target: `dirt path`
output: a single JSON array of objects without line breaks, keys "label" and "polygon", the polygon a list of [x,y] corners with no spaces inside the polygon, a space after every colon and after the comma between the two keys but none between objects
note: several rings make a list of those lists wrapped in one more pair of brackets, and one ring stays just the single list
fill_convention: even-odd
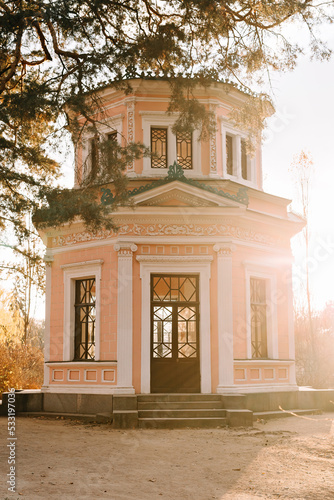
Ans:
[{"label": "dirt path", "polygon": [[315,416],[310,420],[293,417],[256,424],[253,429],[173,430],[114,430],[109,426],[86,425],[69,421],[17,418],[17,483],[16,494],[7,492],[6,476],[8,472],[6,440],[7,436],[7,418],[0,418],[0,498],[38,500],[106,499],[111,500],[207,500],[212,499],[225,500],[285,499],[334,500],[334,413]]}]

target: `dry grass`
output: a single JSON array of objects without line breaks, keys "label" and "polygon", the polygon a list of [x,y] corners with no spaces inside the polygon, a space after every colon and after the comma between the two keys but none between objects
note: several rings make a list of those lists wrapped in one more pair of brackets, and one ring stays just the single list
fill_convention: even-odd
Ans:
[{"label": "dry grass", "polygon": [[26,345],[19,343],[11,343],[7,346],[5,342],[0,342],[0,393],[8,391],[9,388],[22,389],[39,389],[43,382],[43,353],[40,347]]}]

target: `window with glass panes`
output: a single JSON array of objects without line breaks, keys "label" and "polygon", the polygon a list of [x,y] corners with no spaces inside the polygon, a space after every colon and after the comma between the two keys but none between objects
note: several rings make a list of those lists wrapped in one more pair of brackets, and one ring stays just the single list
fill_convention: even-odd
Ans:
[{"label": "window with glass panes", "polygon": [[251,325],[251,336],[252,358],[267,358],[268,354],[267,349],[267,314],[266,291],[266,280],[258,278],[252,277],[250,279]]},{"label": "window with glass panes", "polygon": [[167,168],[167,128],[155,128],[151,127],[151,152],[153,153],[151,161],[151,168]]},{"label": "window with glass panes", "polygon": [[74,360],[93,360],[95,357],[95,334],[96,312],[96,289],[95,278],[84,279],[76,280],[75,285],[75,351]]},{"label": "window with glass panes", "polygon": [[185,169],[192,169],[192,132],[184,132],[182,133],[177,133],[176,137],[177,149],[177,163]]}]

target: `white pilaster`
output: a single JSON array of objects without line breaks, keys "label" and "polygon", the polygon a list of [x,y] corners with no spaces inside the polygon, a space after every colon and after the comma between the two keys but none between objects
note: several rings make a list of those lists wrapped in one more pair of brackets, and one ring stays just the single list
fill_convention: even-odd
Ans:
[{"label": "white pilaster", "polygon": [[293,300],[292,279],[292,273],[290,268],[287,274],[287,298],[288,302],[287,306],[288,312],[288,328],[289,350],[289,359],[293,360],[293,364],[290,365],[289,370],[289,383],[295,385],[296,385],[296,378],[295,355],[295,345],[294,322]]},{"label": "white pilaster", "polygon": [[[128,144],[135,141],[135,99],[133,98],[128,98],[126,99],[127,111],[127,140]],[[134,176],[135,170],[134,160],[127,165],[127,173]]]},{"label": "white pilaster", "polygon": [[233,372],[234,368],[233,353],[233,320],[232,297],[232,253],[234,249],[231,244],[216,244],[213,248],[217,253],[217,277],[218,317],[218,348],[219,370],[219,380],[217,390],[218,394],[224,392],[224,389],[233,386],[234,380]]},{"label": "white pilaster", "polygon": [[44,259],[46,266],[46,280],[45,303],[45,323],[44,346],[44,377],[43,388],[49,385],[49,369],[46,364],[50,359],[50,326],[51,304],[51,289],[52,263],[54,259],[52,254],[50,254],[47,249]]},{"label": "white pilaster", "polygon": [[135,244],[123,242],[115,244],[114,248],[118,253],[118,294],[117,317],[117,386],[121,393],[124,388],[125,393],[133,392],[132,377],[133,321],[133,253],[138,249]]}]

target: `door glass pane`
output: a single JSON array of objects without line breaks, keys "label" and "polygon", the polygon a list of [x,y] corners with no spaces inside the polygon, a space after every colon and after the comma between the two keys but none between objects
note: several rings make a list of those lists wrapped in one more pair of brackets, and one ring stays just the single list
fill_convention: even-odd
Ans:
[{"label": "door glass pane", "polygon": [[195,307],[178,307],[178,358],[182,358],[197,357],[197,315]]},{"label": "door glass pane", "polygon": [[153,358],[168,358],[172,357],[172,307],[163,307],[155,306],[153,309]]}]

